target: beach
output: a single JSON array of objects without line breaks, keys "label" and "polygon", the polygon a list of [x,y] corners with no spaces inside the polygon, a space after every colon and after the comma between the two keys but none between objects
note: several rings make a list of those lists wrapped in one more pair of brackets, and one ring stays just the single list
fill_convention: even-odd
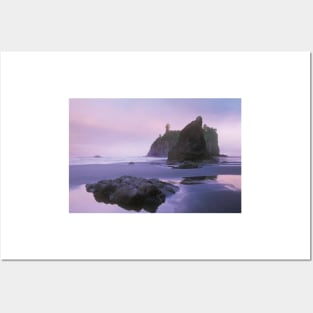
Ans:
[{"label": "beach", "polygon": [[[182,169],[175,168],[167,164],[164,159],[156,160],[149,162],[125,162],[106,164],[90,164],[70,165],[69,168],[69,211],[72,213],[139,213],[136,211],[126,210],[114,204],[106,204],[97,202],[94,198],[92,193],[88,193],[85,188],[85,184],[95,183],[101,180],[108,179],[114,179],[126,175],[145,178],[147,179],[154,178],[173,184],[179,188],[176,193],[166,198],[165,202],[158,207],[156,213],[241,213],[241,159],[240,161],[229,158],[220,158],[218,163],[214,164],[205,164],[198,168]],[[144,209],[140,213],[147,213]]]}]

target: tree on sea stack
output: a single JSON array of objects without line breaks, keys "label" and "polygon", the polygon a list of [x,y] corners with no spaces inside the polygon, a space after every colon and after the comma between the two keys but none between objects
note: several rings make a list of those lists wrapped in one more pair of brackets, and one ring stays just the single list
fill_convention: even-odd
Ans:
[{"label": "tree on sea stack", "polygon": [[170,124],[167,123],[165,127],[166,131],[164,132],[167,133],[170,131]]},{"label": "tree on sea stack", "polygon": [[220,152],[218,142],[218,138],[217,129],[210,127],[205,124],[203,126],[203,131],[205,140],[207,145],[207,149],[210,156],[216,156],[220,155]]}]

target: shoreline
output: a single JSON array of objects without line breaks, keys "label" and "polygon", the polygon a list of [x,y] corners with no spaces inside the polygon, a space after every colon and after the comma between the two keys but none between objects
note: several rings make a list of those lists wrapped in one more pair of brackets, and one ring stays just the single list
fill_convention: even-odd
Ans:
[{"label": "shoreline", "polygon": [[73,188],[80,185],[97,182],[103,179],[113,179],[125,175],[147,178],[169,179],[178,178],[201,176],[233,175],[241,175],[241,165],[229,165],[226,163],[213,164],[205,165],[199,168],[187,169],[174,169],[166,164],[140,162],[132,164],[126,163],[102,164],[70,165],[69,168],[69,187]]}]

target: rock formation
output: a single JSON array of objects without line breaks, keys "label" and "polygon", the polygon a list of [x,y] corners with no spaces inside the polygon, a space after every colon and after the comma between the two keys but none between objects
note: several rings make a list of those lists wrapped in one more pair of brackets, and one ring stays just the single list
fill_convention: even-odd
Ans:
[{"label": "rock formation", "polygon": [[208,152],[210,156],[219,156],[220,154],[220,152],[218,142],[218,137],[217,130],[214,128],[208,127],[208,126],[204,124],[203,129],[204,136],[206,143]]},{"label": "rock formation", "polygon": [[174,146],[168,153],[168,161],[176,161],[180,162],[188,160],[189,161],[199,161],[209,159],[210,156],[207,147],[202,128],[202,117],[198,116],[196,119],[183,128],[179,135],[178,141]]},{"label": "rock formation", "polygon": [[169,150],[175,145],[178,139],[180,131],[172,131],[168,130],[163,136],[161,136],[155,140],[151,146],[147,156],[162,157],[167,157],[168,155]]},{"label": "rock formation", "polygon": [[[170,130],[166,127],[166,133],[162,136],[160,135],[152,144],[148,153],[147,156],[158,157],[168,157],[168,153],[176,144],[180,135],[181,131],[177,130]],[[220,152],[218,142],[218,137],[217,130],[206,125],[204,125],[202,129],[207,147],[208,153],[211,156],[219,156]]]},{"label": "rock formation", "polygon": [[96,201],[101,202],[120,205],[119,206],[128,210],[134,210],[139,211],[143,209],[149,212],[155,212],[160,204],[164,202],[167,195],[174,194],[178,189],[178,187],[168,183],[163,182],[157,179],[147,179],[130,176],[123,176],[113,180],[102,180],[94,184],[86,184],[86,192],[92,192]]}]

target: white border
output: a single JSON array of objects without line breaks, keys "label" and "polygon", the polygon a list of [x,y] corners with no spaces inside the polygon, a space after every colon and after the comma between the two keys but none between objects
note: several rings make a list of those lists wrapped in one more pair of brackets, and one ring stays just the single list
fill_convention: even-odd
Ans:
[{"label": "white border", "polygon": [[[310,141],[310,54],[306,52],[271,53],[241,52],[232,53],[228,52],[105,52],[6,52],[1,54],[1,258],[6,259],[310,259]],[[90,98],[134,98],[138,97],[163,98],[177,97],[186,98],[242,98],[242,108],[243,214],[68,214],[68,98]]]}]

